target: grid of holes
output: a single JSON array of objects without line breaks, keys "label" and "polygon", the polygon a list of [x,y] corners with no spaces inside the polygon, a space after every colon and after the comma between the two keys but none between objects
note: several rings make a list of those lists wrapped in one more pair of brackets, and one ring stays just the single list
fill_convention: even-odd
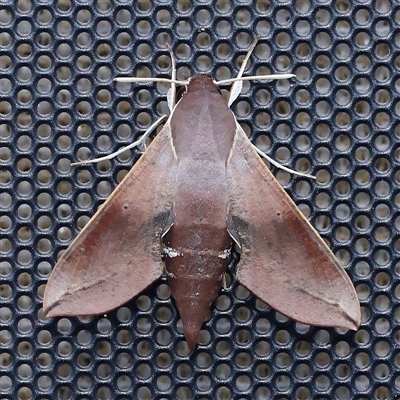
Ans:
[{"label": "grid of holes", "polygon": [[[400,39],[400,9],[387,0],[372,3],[342,1],[311,3],[304,0],[272,5],[265,1],[241,2],[220,1],[195,4],[186,1],[166,2],[111,2],[100,0],[91,5],[78,1],[37,2],[20,1],[4,3],[0,17],[2,54],[0,59],[1,81],[1,209],[1,323],[2,397],[21,398],[52,393],[52,398],[71,398],[79,393],[94,398],[153,398],[162,393],[179,399],[192,398],[195,392],[217,398],[246,397],[257,399],[280,397],[310,398],[319,394],[345,399],[368,393],[378,399],[392,398],[399,394],[398,324],[399,319],[398,250],[398,145],[399,129],[398,74]],[[139,152],[126,152],[114,161],[72,170],[69,161],[101,155],[132,141],[156,116],[167,112],[165,84],[136,87],[111,83],[115,75],[168,76],[170,61],[165,44],[171,42],[178,60],[178,78],[201,72],[222,79],[233,76],[256,32],[264,38],[257,47],[248,74],[293,71],[299,77],[296,83],[281,82],[271,85],[244,84],[243,95],[232,108],[256,144],[282,163],[317,174],[317,185],[279,171],[276,175],[318,229],[327,237],[355,283],[362,304],[363,326],[357,333],[343,333],[336,330],[308,328],[271,311],[233,280],[234,267],[229,273],[229,291],[219,296],[202,333],[198,350],[190,359],[167,285],[161,282],[126,306],[105,317],[45,319],[41,311],[41,298],[48,275],[57,257],[124,176]]]}]

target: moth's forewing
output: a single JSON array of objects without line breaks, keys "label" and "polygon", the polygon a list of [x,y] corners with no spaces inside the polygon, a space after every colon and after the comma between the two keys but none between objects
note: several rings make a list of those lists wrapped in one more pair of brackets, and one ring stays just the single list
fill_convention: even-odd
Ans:
[{"label": "moth's forewing", "polygon": [[177,163],[171,146],[169,122],[167,123],[143,155],[103,205],[79,234],[57,263],[48,281],[44,296],[44,312],[49,316],[69,316],[99,314],[109,311],[123,304],[141,292],[163,273],[161,236],[169,229],[173,221],[172,209],[177,169]]}]

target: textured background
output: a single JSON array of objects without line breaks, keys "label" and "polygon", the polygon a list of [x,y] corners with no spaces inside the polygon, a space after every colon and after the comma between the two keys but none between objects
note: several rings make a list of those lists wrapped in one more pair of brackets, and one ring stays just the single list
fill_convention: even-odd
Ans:
[{"label": "textured background", "polygon": [[[53,1],[0,1],[1,78],[0,91],[1,188],[0,207],[1,340],[0,391],[2,399],[311,399],[392,399],[400,397],[399,218],[400,8],[396,0],[358,1],[105,1]],[[234,279],[235,263],[230,267],[227,292],[222,292],[212,308],[195,353],[189,355],[178,316],[165,281],[160,280],[139,297],[104,317],[44,319],[41,302],[47,278],[58,257],[140,156],[139,150],[128,151],[115,159],[78,168],[69,166],[72,161],[105,155],[135,140],[158,117],[168,111],[165,96],[169,86],[161,84],[130,85],[112,83],[115,76],[169,76],[171,63],[165,43],[171,42],[178,62],[179,79],[203,72],[221,80],[236,75],[242,59],[257,33],[262,36],[245,74],[294,72],[298,80],[266,83],[245,83],[242,94],[232,108],[254,144],[285,165],[317,175],[317,183],[273,168],[274,174],[340,258],[358,291],[362,308],[362,325],[358,332],[306,327],[276,313],[238,284]]]}]

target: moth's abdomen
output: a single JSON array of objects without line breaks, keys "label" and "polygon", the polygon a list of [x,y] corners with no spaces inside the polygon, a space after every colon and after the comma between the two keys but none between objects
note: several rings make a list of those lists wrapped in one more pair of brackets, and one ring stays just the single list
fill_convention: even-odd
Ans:
[{"label": "moth's abdomen", "polygon": [[[194,246],[187,247],[188,237],[183,238],[179,226],[174,225],[164,239],[164,258],[168,275],[168,281],[172,295],[175,299],[184,329],[185,337],[191,350],[196,346],[198,335],[202,325],[208,314],[211,305],[218,295],[221,285],[222,276],[226,271],[229,260],[232,243],[226,229],[222,230],[216,227],[204,226],[191,226],[190,233]],[[210,230],[218,231],[210,235]]]}]

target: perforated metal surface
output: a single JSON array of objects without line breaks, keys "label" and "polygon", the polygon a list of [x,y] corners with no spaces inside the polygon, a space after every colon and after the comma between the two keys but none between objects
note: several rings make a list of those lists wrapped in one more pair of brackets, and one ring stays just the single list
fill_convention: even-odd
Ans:
[{"label": "perforated metal surface", "polygon": [[[1,162],[1,342],[1,399],[290,399],[400,399],[399,310],[399,129],[400,7],[396,1],[292,1],[172,1],[102,1],[35,1],[1,1],[0,116]],[[357,333],[330,329],[309,328],[277,314],[239,285],[234,278],[234,261],[229,272],[228,290],[219,296],[202,331],[199,347],[190,355],[182,335],[182,327],[165,281],[161,281],[122,308],[101,317],[44,319],[41,303],[45,284],[60,252],[64,250],[141,154],[137,151],[127,152],[114,160],[72,169],[69,162],[104,155],[134,141],[156,117],[167,112],[165,84],[136,85],[114,84],[112,78],[123,75],[170,76],[170,60],[165,43],[171,42],[178,61],[178,77],[182,79],[195,73],[207,73],[220,80],[234,76],[256,33],[262,36],[246,73],[295,72],[298,80],[265,84],[248,82],[233,109],[254,143],[283,164],[318,175],[316,183],[273,170],[282,184],[330,244],[355,284],[362,306],[362,325]]]}]

